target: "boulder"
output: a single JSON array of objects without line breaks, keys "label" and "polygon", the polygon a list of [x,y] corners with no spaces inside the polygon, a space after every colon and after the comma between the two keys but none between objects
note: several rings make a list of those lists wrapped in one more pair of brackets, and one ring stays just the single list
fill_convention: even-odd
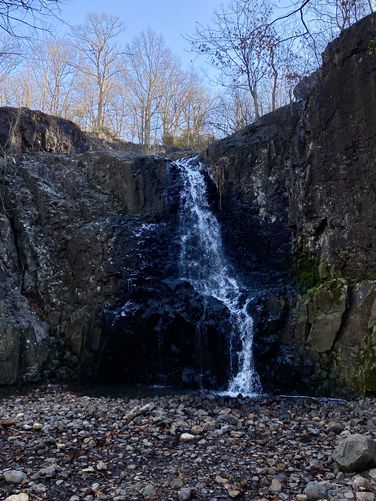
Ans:
[{"label": "boulder", "polygon": [[366,436],[358,434],[351,435],[340,441],[332,456],[334,461],[337,462],[341,470],[348,472],[364,471],[368,467],[376,464],[376,441]]}]

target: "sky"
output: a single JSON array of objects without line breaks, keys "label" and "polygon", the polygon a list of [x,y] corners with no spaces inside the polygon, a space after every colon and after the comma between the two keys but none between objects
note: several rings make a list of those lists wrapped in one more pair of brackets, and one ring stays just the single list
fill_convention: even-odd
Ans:
[{"label": "sky", "polygon": [[[193,34],[195,30],[195,23],[198,22],[205,25],[210,23],[214,9],[220,6],[222,2],[218,0],[64,0],[61,7],[60,18],[66,22],[73,25],[84,23],[88,12],[100,13],[105,12],[120,17],[126,26],[126,30],[124,34],[124,41],[128,42],[141,31],[150,28],[163,35],[167,45],[175,55],[179,56],[184,66],[191,64],[198,69],[202,68],[205,72],[204,62],[194,54],[189,52],[190,46],[189,42],[183,39],[183,35]],[[64,32],[64,25],[59,28]]]}]

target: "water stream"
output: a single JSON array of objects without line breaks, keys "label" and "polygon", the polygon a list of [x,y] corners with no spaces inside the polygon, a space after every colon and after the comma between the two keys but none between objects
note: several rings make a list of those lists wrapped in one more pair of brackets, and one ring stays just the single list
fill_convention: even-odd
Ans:
[{"label": "water stream", "polygon": [[[212,297],[218,300],[228,309],[230,316],[231,332],[229,332],[230,357],[229,364],[231,376],[225,394],[250,396],[261,393],[261,384],[255,367],[253,353],[254,322],[249,310],[249,304],[252,299],[233,274],[225,254],[219,222],[210,208],[208,198],[203,166],[197,157],[183,158],[176,162],[183,176],[184,184],[181,196],[180,221],[180,276],[191,284],[198,293],[205,297]],[[234,355],[234,347],[240,344],[241,349]],[[233,364],[234,356],[237,357],[237,363]]]}]

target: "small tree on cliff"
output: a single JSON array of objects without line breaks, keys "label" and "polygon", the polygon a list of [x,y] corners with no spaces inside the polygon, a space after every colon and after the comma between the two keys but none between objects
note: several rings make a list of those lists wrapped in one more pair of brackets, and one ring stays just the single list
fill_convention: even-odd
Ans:
[{"label": "small tree on cliff", "polygon": [[238,92],[247,91],[251,95],[254,110],[252,114],[257,120],[262,112],[273,110],[290,99],[292,86],[300,78],[314,70],[321,61],[321,53],[327,43],[346,28],[369,12],[373,12],[375,0],[298,0],[288,7],[275,7],[267,0],[232,0],[229,4],[215,11],[211,25],[205,26],[198,24],[195,35],[189,37],[194,51],[207,57],[214,68],[219,71],[218,81],[223,85],[234,89]]},{"label": "small tree on cliff", "polygon": [[194,50],[209,57],[211,64],[220,71],[220,81],[222,85],[239,89],[246,89],[251,95],[253,102],[255,119],[259,118],[261,113],[260,94],[260,84],[270,72],[270,64],[271,56],[275,53],[276,41],[276,33],[270,22],[272,9],[264,0],[233,0],[228,6],[220,8],[214,12],[213,24],[209,26],[197,25],[196,35],[191,38]]}]

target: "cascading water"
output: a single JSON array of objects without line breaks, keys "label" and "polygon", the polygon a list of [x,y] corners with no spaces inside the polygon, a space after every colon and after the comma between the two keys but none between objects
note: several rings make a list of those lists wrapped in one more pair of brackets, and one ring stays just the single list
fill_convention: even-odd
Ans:
[{"label": "cascading water", "polygon": [[[204,297],[213,297],[226,306],[230,314],[231,329],[230,336],[230,371],[231,377],[226,394],[233,395],[252,395],[260,393],[261,389],[260,381],[254,365],[253,348],[254,325],[252,317],[248,312],[249,303],[251,299],[246,297],[239,283],[232,274],[224,253],[219,222],[209,207],[203,167],[197,157],[183,158],[176,162],[182,173],[184,182],[181,198],[180,223],[181,233],[180,276],[190,282],[196,291]],[[232,365],[233,353],[233,346],[239,339],[241,343],[241,349],[237,354],[238,359],[237,370],[235,374]]]}]

